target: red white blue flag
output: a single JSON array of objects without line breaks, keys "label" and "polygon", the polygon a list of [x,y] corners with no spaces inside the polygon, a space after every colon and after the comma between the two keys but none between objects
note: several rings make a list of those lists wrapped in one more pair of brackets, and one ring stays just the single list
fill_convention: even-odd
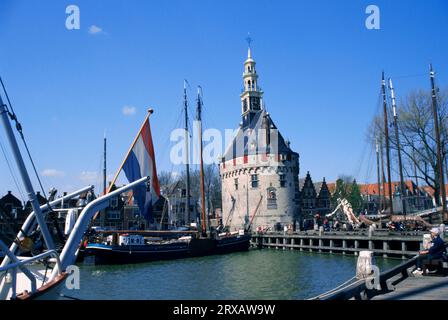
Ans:
[{"label": "red white blue flag", "polygon": [[135,142],[135,143],[123,165],[123,169],[129,182],[133,182],[147,176],[150,178],[150,185],[141,185],[133,190],[134,199],[139,207],[141,213],[149,222],[153,222],[152,208],[155,203],[160,197],[160,188],[158,180],[157,173],[154,150],[150,126],[148,118],[145,122]]}]

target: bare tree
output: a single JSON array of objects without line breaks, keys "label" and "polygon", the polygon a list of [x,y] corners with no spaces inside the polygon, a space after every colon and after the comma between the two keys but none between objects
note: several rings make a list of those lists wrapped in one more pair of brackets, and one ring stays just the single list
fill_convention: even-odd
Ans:
[{"label": "bare tree", "polygon": [[173,172],[164,171],[160,171],[158,175],[158,180],[161,187],[167,187],[172,184],[176,182],[177,178],[176,180],[174,176],[172,173]]},{"label": "bare tree", "polygon": [[[210,213],[214,213],[215,209],[222,207],[221,202],[221,181],[219,171],[217,166],[213,164],[204,166],[204,190],[208,208]],[[200,174],[199,170],[192,170],[190,173],[190,184],[191,196],[195,199],[200,199]],[[186,179],[186,173],[187,172],[183,171],[180,178],[183,184],[185,183]]]},{"label": "bare tree", "polygon": [[[436,155],[437,148],[434,130],[434,121],[433,117],[431,95],[429,91],[424,91],[420,90],[411,92],[402,102],[398,109],[398,126],[400,138],[400,144],[403,157],[403,169],[406,176],[422,180],[434,190],[437,203],[441,200],[439,196],[440,190],[438,172],[437,153]],[[442,154],[442,166],[446,165],[447,150],[446,145],[448,138],[447,130],[448,118],[447,114],[448,90],[438,93],[438,108],[441,133],[441,142],[444,147],[444,154]],[[384,140],[384,130],[381,117],[377,117],[373,120],[369,136],[369,140],[373,142],[380,139]],[[397,143],[394,135],[389,135],[390,148],[395,151],[397,150]]]},{"label": "bare tree", "polygon": [[212,215],[214,213],[216,208],[222,208],[221,201],[221,181],[218,166],[213,164],[211,164],[204,167],[204,176],[206,199],[207,197],[209,211]]}]

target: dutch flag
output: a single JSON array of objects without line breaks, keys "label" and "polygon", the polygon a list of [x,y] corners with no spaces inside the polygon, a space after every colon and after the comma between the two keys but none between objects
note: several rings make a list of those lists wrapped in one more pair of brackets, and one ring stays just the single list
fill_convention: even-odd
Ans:
[{"label": "dutch flag", "polygon": [[123,169],[129,182],[133,182],[146,176],[150,177],[150,185],[141,185],[133,190],[133,194],[141,213],[149,222],[153,222],[152,208],[155,203],[160,197],[160,188],[158,180],[157,173],[154,150],[149,119],[147,117],[123,165]]}]

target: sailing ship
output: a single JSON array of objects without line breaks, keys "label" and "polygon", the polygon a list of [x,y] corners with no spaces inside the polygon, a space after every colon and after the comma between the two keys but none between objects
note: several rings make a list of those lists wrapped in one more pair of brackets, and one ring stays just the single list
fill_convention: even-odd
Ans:
[{"label": "sailing ship", "polygon": [[[211,231],[207,226],[207,221],[205,201],[202,135],[202,97],[200,87],[198,87],[197,102],[197,116],[199,137],[200,178],[201,214],[199,218],[200,229],[192,230],[190,226],[179,231],[161,231],[157,233],[166,238],[147,237],[155,231],[105,231],[106,236],[96,237],[87,244],[84,250],[85,261],[96,264],[126,264],[212,255],[249,250],[251,236],[249,230],[240,230],[232,232],[218,232],[224,228]],[[151,218],[151,208],[160,196],[160,187],[157,179],[157,175],[154,151],[149,120],[152,110],[150,110],[142,126],[109,188],[114,184],[123,169],[130,183],[146,174],[150,180],[145,189],[141,187],[133,192],[142,214],[147,218]],[[188,154],[186,165],[187,178],[186,185],[188,221],[192,220],[190,216],[190,188]],[[184,84],[185,129],[188,136],[188,114],[186,88]],[[188,150],[188,139],[185,139],[186,143],[186,150]]]},{"label": "sailing ship", "polygon": [[[446,199],[444,187],[443,174],[439,173],[439,184],[441,185],[442,201],[442,207],[415,213],[408,212],[408,207],[406,199],[406,190],[403,172],[403,164],[398,121],[398,112],[396,102],[395,91],[392,79],[388,78],[388,85],[390,92],[390,98],[393,118],[392,123],[395,132],[395,142],[398,161],[397,165],[400,180],[399,183],[399,194],[401,207],[394,211],[392,183],[391,176],[391,159],[390,154],[391,150],[390,143],[392,139],[389,134],[389,127],[391,124],[388,118],[389,111],[387,105],[386,82],[384,72],[382,72],[381,84],[382,106],[382,119],[383,123],[379,133],[375,133],[375,146],[377,173],[377,187],[379,198],[378,215],[370,215],[368,219],[364,216],[360,216],[365,224],[370,225],[374,222],[379,224],[381,228],[384,224],[390,227],[394,227],[394,223],[411,224],[414,228],[416,224],[423,228],[430,228],[434,226],[423,219],[430,216],[430,221],[436,219],[438,214],[438,209],[445,213]],[[436,89],[434,83],[434,73],[430,65],[430,74],[432,102],[435,131],[435,138],[437,146],[437,151],[438,163],[441,163],[440,156],[441,148],[440,143],[440,132],[438,132],[438,123],[437,102],[435,98]],[[386,163],[384,164],[383,157],[383,152],[385,153]],[[384,165],[386,164],[387,180],[385,174]]]}]

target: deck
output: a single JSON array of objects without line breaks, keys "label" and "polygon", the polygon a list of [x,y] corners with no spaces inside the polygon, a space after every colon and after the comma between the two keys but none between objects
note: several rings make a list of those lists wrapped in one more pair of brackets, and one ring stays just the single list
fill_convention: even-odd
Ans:
[{"label": "deck", "polygon": [[[371,276],[365,279],[356,277],[344,284],[309,300],[408,300],[448,300],[448,278],[445,272],[438,275],[434,274],[430,274],[425,276],[414,276],[413,273],[416,267],[418,256],[416,256],[391,269],[381,273],[378,278]],[[375,282],[376,286],[372,286]]]},{"label": "deck", "polygon": [[395,290],[389,293],[373,297],[373,300],[448,300],[448,277],[424,276],[419,277],[410,277],[395,285]]}]

